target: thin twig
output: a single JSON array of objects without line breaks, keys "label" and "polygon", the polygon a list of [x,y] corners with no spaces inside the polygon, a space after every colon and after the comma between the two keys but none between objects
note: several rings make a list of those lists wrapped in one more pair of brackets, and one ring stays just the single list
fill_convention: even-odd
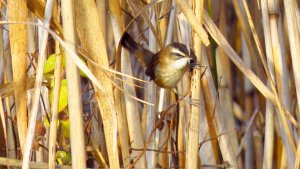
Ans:
[{"label": "thin twig", "polygon": [[151,149],[147,149],[149,148],[143,149],[131,148],[131,150],[138,151],[151,151],[159,153],[167,153],[174,154],[181,153],[185,153],[185,151],[166,151]]},{"label": "thin twig", "polygon": [[[150,134],[148,139],[147,140],[143,150],[132,164],[129,164],[129,168],[132,168],[143,155],[145,152],[149,144],[150,143],[153,136],[156,131],[156,129],[160,127],[162,122],[163,122],[164,118],[163,118],[168,112],[172,108],[178,104],[182,99],[179,100],[175,102],[177,103],[175,103],[169,107],[168,108],[168,109],[163,112],[161,116],[161,117],[157,123],[156,121],[156,124],[154,128],[152,130]],[[127,168],[126,166],[125,168]]]}]

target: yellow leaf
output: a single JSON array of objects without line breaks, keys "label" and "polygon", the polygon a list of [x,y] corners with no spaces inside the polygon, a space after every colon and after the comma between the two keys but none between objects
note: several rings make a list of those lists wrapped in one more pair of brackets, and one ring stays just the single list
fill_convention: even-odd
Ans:
[{"label": "yellow leaf", "polygon": [[55,67],[55,60],[56,56],[57,55],[54,54],[50,55],[50,56],[47,60],[44,66],[44,74],[48,73],[53,71]]},{"label": "yellow leaf", "polygon": [[[60,94],[59,101],[58,112],[62,112],[67,106],[68,104],[68,100],[67,81],[65,78],[64,81],[63,79],[61,83]],[[53,88],[51,88],[49,96],[50,96],[50,102],[52,105],[53,97]]]},{"label": "yellow leaf", "polygon": [[86,74],[80,70],[80,75],[86,78],[88,78]]},{"label": "yellow leaf", "polygon": [[[48,119],[48,118],[45,117],[44,120],[44,125],[48,127],[49,128],[50,127],[50,123]],[[60,122],[58,118],[57,120],[57,127],[59,127],[59,122]]]},{"label": "yellow leaf", "polygon": [[[66,63],[65,54],[63,54],[63,58],[62,63],[64,68],[66,65]],[[86,78],[88,78],[86,74],[80,70],[80,75]],[[86,65],[86,61],[82,58],[80,56],[80,58]]]},{"label": "yellow leaf", "polygon": [[62,135],[65,137],[70,138],[70,123],[69,119],[65,120],[61,120],[61,127]]},{"label": "yellow leaf", "polygon": [[[55,66],[56,54],[51,54],[53,55],[50,55],[46,62],[44,66],[44,74],[51,73],[54,71]],[[64,69],[66,66],[66,62],[65,55],[63,52],[62,57],[62,65]],[[83,72],[80,69],[80,75],[87,78],[87,75]],[[82,58],[80,56],[80,58],[86,65],[86,61]]]},{"label": "yellow leaf", "polygon": [[71,161],[71,154],[65,151],[57,151],[56,154],[56,160],[59,162],[57,163],[61,165],[65,164],[69,164]]},{"label": "yellow leaf", "polygon": [[49,118],[44,118],[44,125],[48,127],[50,127],[50,123],[48,119]]}]

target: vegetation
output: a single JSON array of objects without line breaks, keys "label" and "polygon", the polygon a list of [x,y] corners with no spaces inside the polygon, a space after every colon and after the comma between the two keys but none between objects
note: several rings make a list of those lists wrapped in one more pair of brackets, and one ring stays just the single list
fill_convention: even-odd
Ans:
[{"label": "vegetation", "polygon": [[[220,1],[206,0],[129,0],[125,1],[113,0],[66,0],[60,1],[46,0],[0,1],[1,14],[0,43],[0,117],[1,121],[0,138],[0,165],[4,167],[41,168],[173,168],[249,168],[300,168],[300,146],[299,142],[300,116],[300,23],[299,0],[259,0],[255,1],[237,0],[224,0]],[[125,32],[129,33],[139,44],[155,53],[172,42],[181,42],[196,55],[195,64],[199,66],[185,73],[175,89],[169,90],[160,88],[145,75],[145,65],[141,63],[139,58],[124,49],[119,42]]]}]

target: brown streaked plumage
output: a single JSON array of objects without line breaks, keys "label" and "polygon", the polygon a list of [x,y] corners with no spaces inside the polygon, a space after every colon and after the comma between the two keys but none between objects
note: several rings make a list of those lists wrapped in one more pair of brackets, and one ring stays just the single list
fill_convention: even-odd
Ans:
[{"label": "brown streaked plumage", "polygon": [[152,80],[159,86],[163,88],[170,89],[174,88],[178,82],[179,82],[183,75],[189,68],[189,62],[193,59],[190,55],[185,45],[177,42],[168,45],[164,48],[155,54],[146,49],[145,49],[138,44],[131,38],[129,34],[125,33],[121,41],[122,46],[135,54],[139,59],[139,60],[144,62],[146,67],[146,75],[150,77],[150,80]]}]

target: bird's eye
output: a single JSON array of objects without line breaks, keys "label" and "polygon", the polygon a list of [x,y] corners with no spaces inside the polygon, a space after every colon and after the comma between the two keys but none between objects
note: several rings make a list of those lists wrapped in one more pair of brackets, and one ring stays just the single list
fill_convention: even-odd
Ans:
[{"label": "bird's eye", "polygon": [[172,53],[176,58],[177,60],[183,58],[184,56],[182,54],[176,53]]}]

